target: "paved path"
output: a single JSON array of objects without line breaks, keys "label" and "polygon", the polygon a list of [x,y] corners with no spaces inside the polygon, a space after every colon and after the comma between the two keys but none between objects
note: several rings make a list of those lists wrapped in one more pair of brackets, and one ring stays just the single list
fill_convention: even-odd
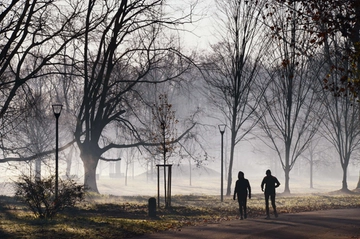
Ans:
[{"label": "paved path", "polygon": [[279,217],[268,220],[260,218],[251,218],[244,220],[225,221],[220,223],[203,225],[204,226],[185,227],[178,231],[168,231],[157,233],[144,235],[136,238],[141,239],[168,239],[166,238],[177,239],[193,238],[200,239],[228,239],[232,238],[241,239],[269,239],[273,238],[280,239],[301,239],[305,238],[320,239],[360,239],[360,208],[355,209],[343,209],[329,210],[291,214],[281,214]]}]

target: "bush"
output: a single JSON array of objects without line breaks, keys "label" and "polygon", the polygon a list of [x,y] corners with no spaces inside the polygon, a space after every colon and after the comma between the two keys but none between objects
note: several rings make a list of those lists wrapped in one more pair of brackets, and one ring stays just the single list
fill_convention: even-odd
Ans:
[{"label": "bush", "polygon": [[85,185],[78,185],[74,180],[68,179],[63,181],[59,179],[58,192],[58,198],[56,201],[55,194],[55,177],[52,176],[45,179],[34,179],[24,175],[19,178],[19,179],[15,184],[15,196],[20,200],[26,203],[30,210],[34,213],[36,217],[43,218],[51,218],[57,214],[60,211],[68,207],[73,207],[76,203],[84,200],[85,194]]}]

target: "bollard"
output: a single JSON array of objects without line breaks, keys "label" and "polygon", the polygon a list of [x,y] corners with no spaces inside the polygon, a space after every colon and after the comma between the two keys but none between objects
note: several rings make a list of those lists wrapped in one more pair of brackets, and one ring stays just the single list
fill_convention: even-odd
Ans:
[{"label": "bollard", "polygon": [[152,198],[149,198],[148,203],[148,207],[149,217],[156,217],[156,199],[154,197],[150,197]]}]

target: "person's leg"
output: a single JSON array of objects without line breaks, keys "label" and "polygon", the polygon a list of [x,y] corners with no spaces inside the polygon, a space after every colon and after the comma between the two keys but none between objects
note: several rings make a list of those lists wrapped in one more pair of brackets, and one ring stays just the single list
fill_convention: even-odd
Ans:
[{"label": "person's leg", "polygon": [[275,194],[273,194],[271,195],[271,199],[272,209],[273,207],[275,217],[279,217],[278,216],[276,208],[275,199]]},{"label": "person's leg", "polygon": [[239,196],[238,198],[239,208],[240,215],[240,219],[243,219],[243,211],[242,206],[243,208],[242,201],[242,200]]},{"label": "person's leg", "polygon": [[243,210],[244,208],[244,217],[246,220],[247,216],[247,197],[245,195],[243,202],[244,200]]},{"label": "person's leg", "polygon": [[270,218],[269,209],[269,197],[270,195],[265,193],[265,200],[266,212],[267,218]]}]

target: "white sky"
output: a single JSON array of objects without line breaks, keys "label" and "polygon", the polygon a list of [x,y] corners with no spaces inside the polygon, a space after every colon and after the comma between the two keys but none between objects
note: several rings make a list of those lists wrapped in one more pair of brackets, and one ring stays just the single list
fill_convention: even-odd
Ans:
[{"label": "white sky", "polygon": [[192,24],[186,24],[179,27],[179,34],[182,40],[181,41],[182,46],[187,50],[192,49],[204,50],[208,48],[210,44],[216,43],[214,24],[215,24],[214,20],[215,4],[214,0],[198,0],[195,6],[194,4],[195,0],[184,0],[186,1],[170,0],[169,4],[173,13],[178,16],[185,15],[189,14],[192,8],[192,16],[188,20],[192,22]]}]

